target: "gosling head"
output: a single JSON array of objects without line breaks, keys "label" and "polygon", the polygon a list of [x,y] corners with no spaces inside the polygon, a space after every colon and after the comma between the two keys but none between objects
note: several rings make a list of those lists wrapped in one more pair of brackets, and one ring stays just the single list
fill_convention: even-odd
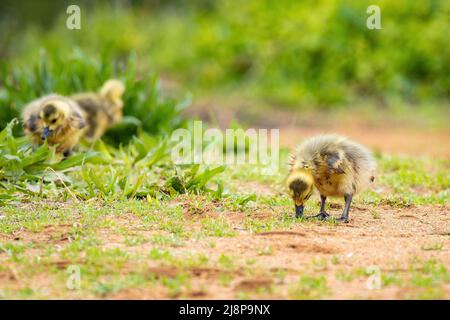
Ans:
[{"label": "gosling head", "polygon": [[312,194],[313,190],[313,178],[312,174],[309,170],[305,169],[293,169],[287,179],[287,183],[289,194],[292,198],[294,200],[296,216],[297,218],[302,217],[304,208],[304,203],[309,199]]},{"label": "gosling head", "polygon": [[39,114],[40,119],[42,120],[43,126],[41,137],[42,141],[46,139],[60,130],[65,124],[68,117],[68,109],[69,107],[66,102],[58,100],[49,100],[44,103]]}]

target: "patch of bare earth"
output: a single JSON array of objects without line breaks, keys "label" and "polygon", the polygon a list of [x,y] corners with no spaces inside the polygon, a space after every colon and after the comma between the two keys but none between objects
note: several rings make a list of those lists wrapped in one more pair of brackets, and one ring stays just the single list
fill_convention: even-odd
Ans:
[{"label": "patch of bare earth", "polygon": [[[236,232],[234,237],[189,237],[182,240],[182,245],[162,247],[176,257],[203,255],[208,258],[208,264],[200,266],[182,266],[161,261],[148,259],[143,275],[156,280],[156,284],[124,288],[99,296],[90,292],[80,293],[67,291],[61,285],[55,286],[51,273],[40,273],[27,280],[17,265],[9,264],[0,270],[0,288],[4,285],[18,290],[25,285],[38,285],[53,297],[124,299],[160,299],[169,298],[218,299],[231,299],[243,297],[284,299],[293,297],[291,289],[296,286],[301,277],[325,277],[328,290],[319,297],[335,299],[363,298],[384,299],[396,299],[408,297],[413,290],[407,284],[386,286],[381,289],[369,290],[367,277],[357,277],[347,282],[338,277],[341,272],[352,274],[357,270],[376,266],[383,272],[401,271],[407,277],[412,259],[427,260],[434,259],[450,269],[450,206],[426,206],[403,208],[395,208],[387,205],[376,208],[376,215],[372,207],[357,205],[352,207],[350,223],[335,225],[318,221],[305,221],[291,224],[289,228],[279,229],[255,233],[248,229],[246,222],[249,218],[263,221],[281,218],[280,212],[257,209],[249,214],[224,211],[211,205],[193,213],[187,199],[182,198],[172,204],[184,207],[186,222],[185,231],[199,232],[199,221],[206,216],[225,218]],[[21,229],[3,237],[3,241],[34,243],[38,247],[27,250],[27,254],[38,257],[40,245],[60,246],[71,241],[68,224],[46,226],[39,233]],[[124,235],[117,234],[114,228],[105,227],[97,230],[96,236],[103,241],[101,246],[107,249],[116,248],[147,257],[152,248],[161,247],[150,240],[130,246],[126,243]],[[128,212],[106,217],[115,221],[115,225],[127,229],[132,234],[150,239],[156,234],[167,233],[142,224],[140,220]],[[160,283],[164,279],[174,279],[183,274],[190,280],[179,291],[173,292]],[[47,266],[64,270],[73,263],[56,256]],[[138,268],[131,262],[118,271],[123,275],[142,272],[142,264]],[[337,217],[342,209],[340,205],[332,205],[328,212]],[[442,284],[443,296],[450,299],[450,286]],[[219,263],[225,254],[231,262],[230,266]]]},{"label": "patch of bare earth", "polygon": [[[380,218],[373,218],[371,208],[361,207],[354,207],[350,223],[334,225],[321,222],[306,222],[295,224],[287,230],[279,230],[257,233],[253,233],[246,229],[244,224],[245,216],[221,213],[221,217],[228,218],[238,233],[236,237],[190,239],[181,247],[173,247],[169,249],[173,255],[180,256],[184,254],[202,254],[208,257],[209,261],[219,261],[222,254],[232,258],[234,266],[229,269],[222,267],[180,268],[157,263],[152,260],[147,271],[157,278],[174,278],[182,273],[190,276],[189,289],[185,289],[175,296],[169,295],[164,287],[126,289],[106,298],[161,298],[232,299],[244,294],[257,298],[291,298],[290,289],[297,284],[299,278],[306,275],[313,277],[326,276],[328,291],[322,298],[341,299],[361,298],[384,299],[397,299],[407,297],[411,290],[407,285],[397,286],[388,286],[381,289],[369,290],[367,277],[357,278],[351,281],[343,281],[337,276],[341,272],[351,273],[360,268],[364,269],[375,266],[383,272],[401,271],[407,273],[413,259],[427,260],[434,259],[450,268],[450,224],[449,207],[429,206],[397,209],[386,206],[377,209]],[[133,250],[148,252],[152,245],[146,244],[139,247],[133,247]],[[424,250],[432,244],[441,244],[440,250]],[[443,288],[445,297],[450,298],[450,288],[444,284]],[[336,215],[340,213],[340,209],[331,209],[330,213]],[[225,285],[221,280],[225,277],[230,279]],[[267,215],[262,213],[261,218],[265,219]],[[252,218],[258,218],[257,212]]]},{"label": "patch of bare earth", "polygon": [[[395,299],[407,297],[411,289],[406,286],[389,286],[375,290],[369,290],[366,277],[344,282],[337,275],[342,271],[350,273],[359,268],[379,267],[383,273],[398,270],[407,272],[413,258],[424,260],[435,259],[450,268],[450,218],[448,206],[426,206],[405,208],[379,207],[375,219],[371,207],[355,206],[352,211],[350,223],[333,225],[317,221],[299,222],[286,229],[254,233],[246,228],[245,221],[248,216],[229,212],[218,212],[211,208],[200,215],[220,216],[228,220],[238,234],[233,237],[209,237],[197,239],[183,239],[183,246],[166,247],[174,256],[203,254],[212,264],[200,267],[184,267],[168,265],[164,262],[149,260],[145,274],[157,280],[175,278],[180,275],[187,275],[190,283],[174,294],[161,284],[120,289],[116,292],[96,297],[110,299],[152,299],[175,298],[211,299],[230,299],[242,297],[267,298],[291,298],[291,288],[296,285],[300,277],[307,275],[313,277],[324,276],[327,280],[328,292],[321,298],[342,299],[354,298]],[[8,240],[59,245],[70,240],[65,238],[67,225],[45,227],[41,232],[19,230]],[[97,233],[105,248],[116,247],[146,256],[155,245],[150,242],[128,247],[121,236],[115,235],[114,230],[106,228]],[[43,274],[35,279],[23,279],[12,266],[0,272],[1,283],[18,288],[22,287],[21,283],[38,283],[40,287],[52,292],[52,276]],[[156,230],[147,230],[135,220],[118,218],[117,222],[124,226],[134,225],[133,233],[151,236]],[[277,218],[277,212],[255,212],[251,215],[253,219]],[[63,270],[70,264],[66,260],[56,259],[51,265]],[[93,298],[92,293],[82,295],[72,292],[66,292],[62,296],[76,298]],[[230,257],[233,265],[228,267],[216,263],[224,255]],[[187,229],[196,229],[197,215],[185,225]],[[122,270],[123,275],[136,272],[132,264]],[[450,298],[450,287],[444,284],[443,288],[445,297]],[[342,210],[333,206],[329,213],[338,216]],[[434,244],[439,244],[439,250],[424,250]]]},{"label": "patch of bare earth", "polygon": [[[322,275],[326,277],[329,291],[324,297],[334,299],[362,298],[385,299],[396,299],[406,297],[409,289],[402,286],[390,286],[380,289],[370,290],[367,283],[367,278],[358,278],[352,281],[342,281],[337,276],[340,271],[351,272],[359,268],[379,267],[381,272],[402,271],[407,273],[412,259],[428,260],[432,258],[450,268],[450,219],[448,207],[429,207],[398,209],[383,207],[378,209],[380,217],[375,219],[367,208],[355,208],[350,224],[331,225],[319,222],[298,223],[289,229],[258,233],[252,233],[244,228],[243,220],[239,221],[233,219],[234,226],[240,231],[238,236],[229,238],[210,238],[198,240],[188,240],[184,247],[170,248],[174,254],[191,253],[206,255],[212,261],[217,261],[223,254],[232,257],[236,264],[231,271],[219,267],[178,269],[174,267],[156,266],[149,268],[149,272],[156,276],[173,278],[180,274],[187,274],[191,276],[190,290],[185,290],[179,297],[218,299],[235,298],[244,292],[255,298],[289,298],[290,288],[304,275],[315,277]],[[156,298],[154,288],[145,294],[146,289],[140,288],[135,291],[129,289],[120,292],[110,298],[135,298],[138,290],[144,296]],[[441,250],[425,250],[432,243],[442,244]],[[225,276],[230,276],[230,282],[223,286],[220,279]],[[450,298],[449,286],[443,286],[445,297]],[[215,243],[214,247],[209,246],[211,241]],[[280,271],[284,276],[280,277]]]}]

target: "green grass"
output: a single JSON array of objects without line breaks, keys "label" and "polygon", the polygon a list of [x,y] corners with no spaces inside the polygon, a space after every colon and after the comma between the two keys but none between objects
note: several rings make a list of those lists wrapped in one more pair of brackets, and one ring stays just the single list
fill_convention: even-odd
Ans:
[{"label": "green grass", "polygon": [[433,242],[434,243],[429,243],[422,246],[422,250],[429,251],[438,251],[442,250],[444,246],[443,243]]},{"label": "green grass", "polygon": [[209,187],[211,178],[223,171],[223,167],[207,168],[202,168],[198,165],[184,165],[180,167],[173,164],[169,157],[170,146],[168,140],[158,141],[143,133],[138,138],[134,137],[132,141],[125,147],[117,149],[100,142],[94,146],[94,151],[79,153],[63,161],[58,161],[54,154],[53,149],[43,145],[33,152],[31,143],[25,138],[16,138],[13,134],[13,128],[18,122],[13,120],[0,134],[0,182],[2,186],[0,190],[0,201],[5,202],[17,199],[16,194],[24,201],[29,201],[35,197],[47,199],[71,199],[75,201],[95,198],[107,200],[149,197],[158,200],[175,194],[186,193],[213,193],[217,196],[222,196],[216,191],[220,188],[213,189]]},{"label": "green grass", "polygon": [[299,299],[303,300],[308,299],[318,299],[322,298],[330,292],[327,286],[327,279],[323,276],[313,277],[315,276],[301,276],[299,280],[295,284],[291,286],[290,291],[290,297],[293,299]]},{"label": "green grass", "polygon": [[[52,295],[71,296],[75,294],[85,297],[109,297],[127,290],[143,290],[147,287],[164,288],[168,297],[185,297],[192,290],[194,281],[189,270],[196,267],[205,268],[219,268],[221,274],[219,284],[229,289],[237,269],[249,275],[259,274],[260,259],[270,258],[278,253],[273,246],[253,248],[257,258],[245,258],[231,252],[221,252],[215,244],[206,246],[217,252],[214,258],[190,248],[194,243],[210,243],[212,237],[222,240],[235,234],[226,221],[219,218],[217,226],[212,218],[204,217],[198,221],[198,217],[184,218],[182,212],[171,207],[136,199],[120,200],[98,200],[94,202],[68,203],[62,207],[57,203],[49,203],[36,207],[31,211],[16,204],[6,204],[2,209],[3,217],[0,221],[0,233],[5,236],[20,235],[20,240],[0,240],[0,256],[3,266],[0,273],[14,271],[21,279],[41,277],[53,279]],[[412,260],[408,271],[382,271],[382,287],[414,288],[407,298],[441,298],[446,296],[441,287],[450,281],[448,270],[443,264],[433,260]],[[317,299],[332,295],[324,276],[304,276],[289,287],[289,297],[296,299]],[[319,258],[312,260],[309,270],[316,273],[327,272],[332,265],[341,269],[335,276],[339,281],[350,282],[367,279],[369,275],[364,268],[349,269],[334,255],[330,260]],[[0,290],[0,297],[38,298],[49,297],[47,288],[21,282],[21,291],[13,291],[6,282]],[[83,276],[81,292],[75,293],[65,290],[66,268],[70,265],[80,266]],[[252,218],[266,223],[267,227],[261,230],[287,229],[299,224],[292,219],[281,222],[265,218]],[[150,274],[146,271],[150,261],[175,270],[170,277]],[[276,286],[273,290],[261,292],[246,292],[247,297],[265,296],[277,293]],[[191,201],[180,195],[172,197],[176,201]],[[423,250],[439,250],[440,246],[432,244]],[[278,277],[285,278],[284,270]],[[237,293],[236,298],[244,297]],[[176,224],[167,223],[176,220]]]},{"label": "green grass", "polygon": [[222,218],[215,218],[207,217],[202,220],[201,225],[201,229],[204,236],[219,237],[231,237],[237,234],[236,233],[230,224],[226,219]]},{"label": "green grass", "polygon": [[[403,295],[398,298],[415,299],[442,299],[446,296],[442,287],[450,282],[450,274],[448,269],[443,263],[439,262],[434,259],[422,260],[415,258],[410,261],[409,266],[407,270],[386,270],[380,269],[381,288],[395,287],[400,289]],[[335,277],[338,281],[345,282],[353,282],[362,279],[366,282],[371,275],[367,269],[359,267],[354,269],[340,269],[336,272]]]}]

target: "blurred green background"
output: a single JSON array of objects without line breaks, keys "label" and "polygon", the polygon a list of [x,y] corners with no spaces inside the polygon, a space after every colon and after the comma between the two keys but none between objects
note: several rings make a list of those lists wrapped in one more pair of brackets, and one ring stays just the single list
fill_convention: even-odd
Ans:
[{"label": "blurred green background", "polygon": [[[1,61],[0,102],[4,111],[0,116],[0,127],[18,114],[23,104],[39,95],[54,91],[66,94],[81,90],[96,90],[109,76],[117,76],[127,81],[127,105],[133,104],[125,112],[139,120],[147,116],[146,130],[156,134],[180,124],[179,111],[188,103],[185,93],[192,93],[194,100],[206,97],[225,100],[231,96],[247,101],[294,110],[318,109],[335,110],[356,104],[369,103],[386,109],[400,104],[415,108],[434,104],[448,111],[450,86],[450,1],[429,0],[419,1],[399,0],[393,1],[335,0],[307,1],[236,0],[96,1],[24,1],[2,0],[0,4],[0,57]],[[67,30],[66,25],[66,7],[77,3],[81,9],[81,30]],[[373,3],[381,8],[381,30],[370,30],[366,27],[367,7]],[[157,75],[176,83],[183,95],[166,98],[158,85]]]}]

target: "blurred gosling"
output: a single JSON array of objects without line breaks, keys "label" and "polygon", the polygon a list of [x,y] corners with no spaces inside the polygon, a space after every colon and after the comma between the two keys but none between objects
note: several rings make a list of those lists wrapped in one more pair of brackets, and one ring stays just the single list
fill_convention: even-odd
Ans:
[{"label": "blurred gosling", "polygon": [[99,139],[109,127],[121,120],[123,115],[123,102],[122,97],[125,91],[125,86],[120,80],[114,79],[110,79],[104,83],[99,93],[91,92],[81,93],[73,95],[70,98],[74,100],[86,114],[87,129],[85,133],[84,137],[92,141]]},{"label": "blurred gosling", "polygon": [[64,157],[69,156],[83,135],[86,128],[85,115],[83,110],[72,100],[62,96],[54,94],[45,96],[33,101],[26,105],[22,113],[22,117],[25,133],[31,136],[35,144],[40,145],[46,141],[50,145],[57,145],[56,150],[57,153],[62,153]]},{"label": "blurred gosling", "polygon": [[290,159],[290,170],[286,181],[290,195],[295,202],[296,218],[303,217],[304,203],[311,197],[314,185],[319,192],[321,200],[320,212],[312,218],[326,219],[330,217],[325,210],[325,203],[328,196],[343,196],[345,201],[344,209],[341,217],[337,221],[348,222],[350,206],[353,196],[361,191],[374,181],[376,165],[370,151],[361,145],[344,137],[336,135],[324,135],[309,138],[300,145]]}]

